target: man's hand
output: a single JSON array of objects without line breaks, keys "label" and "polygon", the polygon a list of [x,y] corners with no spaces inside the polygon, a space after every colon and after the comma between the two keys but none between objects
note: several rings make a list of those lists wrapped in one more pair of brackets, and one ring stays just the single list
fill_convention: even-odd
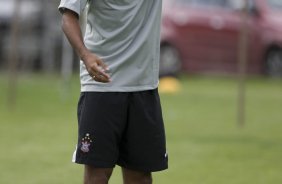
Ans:
[{"label": "man's hand", "polygon": [[83,61],[89,74],[95,81],[100,82],[107,83],[111,81],[110,78],[109,74],[106,73],[108,69],[107,67],[101,59],[96,55],[92,53],[85,47],[78,19],[78,15],[74,12],[70,10],[66,9],[63,14],[62,23],[62,27],[64,32],[72,46],[74,48],[78,55]]},{"label": "man's hand", "polygon": [[102,60],[96,55],[90,52],[87,52],[81,59],[83,60],[87,70],[89,73],[89,74],[95,81],[105,83],[111,82],[111,80],[109,74],[105,73],[109,70],[108,68]]}]

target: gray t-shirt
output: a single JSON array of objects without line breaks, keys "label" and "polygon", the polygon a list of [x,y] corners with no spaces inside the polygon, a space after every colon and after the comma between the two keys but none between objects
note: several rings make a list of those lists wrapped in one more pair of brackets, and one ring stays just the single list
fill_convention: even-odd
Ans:
[{"label": "gray t-shirt", "polygon": [[157,88],[158,84],[159,61],[160,45],[160,28],[161,16],[162,0],[74,0],[61,0],[59,7],[60,11],[65,8],[75,11],[79,16],[86,10],[86,29],[84,39],[84,43],[88,49],[99,56],[109,67],[112,82],[108,83],[100,83],[93,80],[89,75],[84,65],[81,60],[80,63],[81,91],[98,91],[105,92],[109,91],[124,92],[149,90]]}]

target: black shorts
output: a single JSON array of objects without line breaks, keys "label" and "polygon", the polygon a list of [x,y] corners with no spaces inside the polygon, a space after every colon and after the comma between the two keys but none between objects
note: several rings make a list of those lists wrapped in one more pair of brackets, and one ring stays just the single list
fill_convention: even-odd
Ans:
[{"label": "black shorts", "polygon": [[82,92],[78,104],[78,126],[79,126],[77,147],[73,156],[73,162],[81,164],[91,165],[98,168],[113,168],[116,164],[122,167],[134,170],[149,172],[158,171],[167,169],[168,156],[166,152],[165,134],[162,116],[160,101],[157,89],[145,91],[135,92]]}]

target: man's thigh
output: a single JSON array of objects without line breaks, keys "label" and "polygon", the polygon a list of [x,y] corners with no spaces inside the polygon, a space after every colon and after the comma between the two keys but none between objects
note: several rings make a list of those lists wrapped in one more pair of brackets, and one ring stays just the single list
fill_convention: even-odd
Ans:
[{"label": "man's thigh", "polygon": [[118,165],[133,170],[147,172],[152,172],[167,169],[167,164],[168,160],[166,150],[166,145],[164,125],[162,115],[160,100],[157,89],[145,91],[135,92],[130,94],[128,102],[128,117],[125,131],[124,131],[120,146]]},{"label": "man's thigh", "polygon": [[127,110],[125,106],[127,99],[127,93],[113,93],[91,92],[85,92],[81,94],[78,106],[78,126],[79,126],[77,147],[74,154],[73,158],[73,162],[81,164],[89,165],[93,166],[97,168],[113,168],[118,160],[119,154],[119,144],[122,134],[124,128],[126,124],[126,117]]}]

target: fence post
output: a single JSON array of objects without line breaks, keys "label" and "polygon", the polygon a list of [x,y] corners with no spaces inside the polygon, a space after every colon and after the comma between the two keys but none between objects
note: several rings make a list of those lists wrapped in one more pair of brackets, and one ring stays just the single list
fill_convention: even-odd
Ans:
[{"label": "fence post", "polygon": [[8,62],[9,60],[9,72],[7,101],[8,105],[8,107],[12,109],[14,108],[16,104],[17,90],[18,67],[19,61],[19,52],[18,47],[19,33],[20,16],[19,16],[21,4],[21,0],[16,0],[15,3],[12,21],[11,26],[11,46],[9,49]]},{"label": "fence post", "polygon": [[240,36],[238,54],[238,89],[237,116],[237,122],[239,126],[239,127],[243,127],[245,124],[245,109],[246,83],[246,76],[247,62],[248,56],[247,52],[248,48],[248,20],[249,16],[248,11],[248,4],[247,0],[244,0],[244,5],[243,9],[241,13],[241,25]]}]

